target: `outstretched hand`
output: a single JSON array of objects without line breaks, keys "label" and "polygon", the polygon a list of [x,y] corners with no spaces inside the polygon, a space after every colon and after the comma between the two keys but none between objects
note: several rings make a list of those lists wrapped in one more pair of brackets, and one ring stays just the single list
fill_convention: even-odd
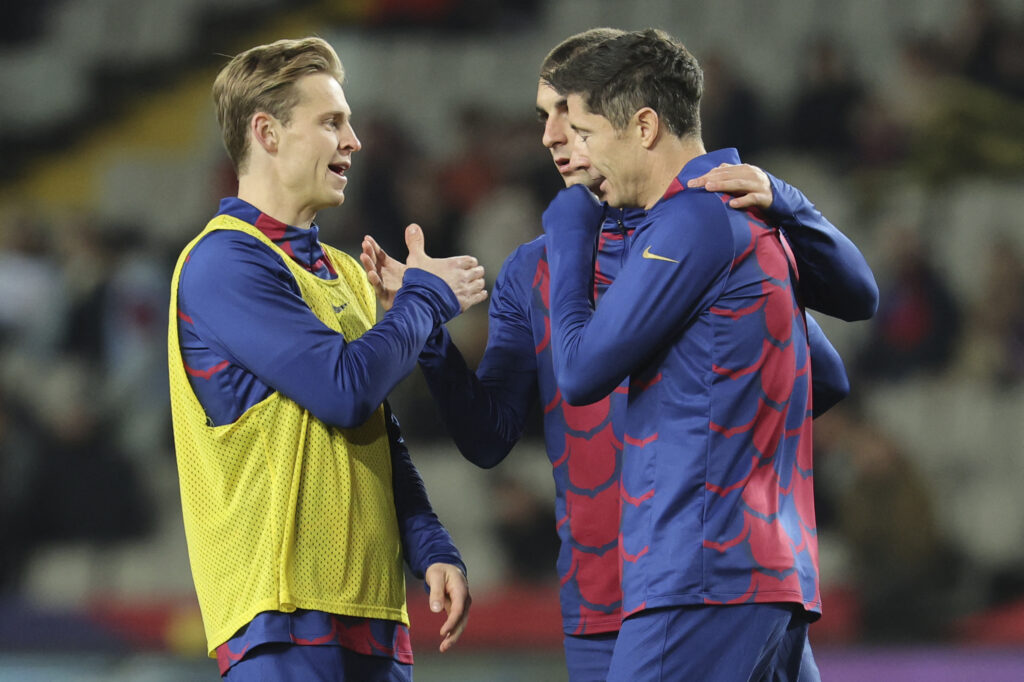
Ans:
[{"label": "outstretched hand", "polygon": [[427,568],[425,579],[429,592],[429,603],[431,611],[438,613],[443,610],[448,613],[448,617],[438,633],[443,637],[438,651],[444,653],[456,643],[466,627],[471,601],[467,578],[460,568],[452,564],[436,563]]},{"label": "outstretched hand", "polygon": [[409,254],[405,265],[392,258],[369,236],[364,237],[360,259],[369,281],[374,288],[383,308],[387,311],[393,304],[394,298],[401,286],[406,268],[413,267],[423,269],[439,277],[446,282],[457,298],[462,312],[487,298],[484,280],[484,268],[478,264],[477,259],[471,256],[458,256],[446,258],[430,258],[425,252],[423,231],[417,224],[410,224],[405,230],[405,239]]},{"label": "outstretched hand", "polygon": [[735,196],[729,202],[730,207],[739,209],[753,207],[769,210],[774,199],[768,176],[758,167],[748,164],[733,165],[723,163],[701,176],[689,180],[686,185],[691,188],[701,187],[711,192],[723,192]]},{"label": "outstretched hand", "polygon": [[373,287],[384,310],[388,310],[392,307],[396,293],[401,286],[405,271],[406,265],[390,257],[371,236],[366,235],[362,243],[362,252],[358,258],[366,271],[368,280]]}]

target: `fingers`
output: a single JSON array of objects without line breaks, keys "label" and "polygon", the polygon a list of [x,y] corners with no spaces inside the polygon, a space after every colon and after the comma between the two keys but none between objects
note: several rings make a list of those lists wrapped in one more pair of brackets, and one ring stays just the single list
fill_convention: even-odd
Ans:
[{"label": "fingers", "polygon": [[444,608],[446,599],[445,594],[445,575],[439,571],[428,571],[425,575],[425,581],[429,589],[429,595],[428,600],[430,608],[432,612],[439,613]]},{"label": "fingers", "polygon": [[359,254],[359,261],[368,275],[377,273],[375,263],[371,256],[366,253],[365,246],[365,241],[364,244],[364,248],[363,252]]},{"label": "fingers", "polygon": [[448,617],[440,630],[442,641],[438,649],[443,653],[447,651],[458,641],[466,627],[471,600],[465,578],[460,575],[451,577],[447,584],[448,598],[446,602]]},{"label": "fingers", "polygon": [[484,270],[483,266],[475,266],[461,271],[453,288],[454,293],[459,301],[462,313],[474,305],[486,300],[487,294],[485,287]]}]

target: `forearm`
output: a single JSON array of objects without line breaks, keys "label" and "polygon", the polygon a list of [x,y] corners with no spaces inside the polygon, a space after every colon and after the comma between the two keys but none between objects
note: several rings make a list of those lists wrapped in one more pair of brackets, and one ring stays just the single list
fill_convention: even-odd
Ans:
[{"label": "forearm", "polygon": [[488,379],[487,384],[468,367],[462,355],[443,326],[432,334],[419,358],[419,363],[429,389],[449,432],[460,452],[467,460],[480,467],[489,468],[501,462],[520,438],[535,381],[535,371],[515,372],[514,363],[507,360],[488,363],[490,348],[485,355],[485,362],[499,369],[502,376]]},{"label": "forearm", "polygon": [[412,461],[401,434],[399,423],[385,402],[387,426],[392,464],[392,483],[400,535],[404,556],[415,577],[422,579],[427,568],[434,563],[448,563],[458,566],[465,572],[465,565],[449,534],[433,511],[421,477]]},{"label": "forearm", "polygon": [[811,367],[813,417],[817,418],[843,399],[847,397],[850,391],[850,385],[844,364],[840,356],[812,316],[806,315]]}]

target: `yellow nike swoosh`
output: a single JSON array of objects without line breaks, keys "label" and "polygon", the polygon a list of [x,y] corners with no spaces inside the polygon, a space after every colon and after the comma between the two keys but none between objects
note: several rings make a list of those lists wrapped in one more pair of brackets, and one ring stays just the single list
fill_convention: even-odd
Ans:
[{"label": "yellow nike swoosh", "polygon": [[674,259],[655,254],[650,251],[651,247],[648,245],[642,253],[642,258],[649,259],[660,260],[675,263],[679,263],[679,261]]}]

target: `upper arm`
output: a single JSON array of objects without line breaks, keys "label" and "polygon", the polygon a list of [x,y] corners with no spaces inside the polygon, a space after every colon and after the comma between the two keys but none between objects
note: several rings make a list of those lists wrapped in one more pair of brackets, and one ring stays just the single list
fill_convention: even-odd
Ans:
[{"label": "upper arm", "polygon": [[878,287],[871,269],[863,255],[854,243],[828,220],[801,191],[768,173],[773,193],[773,203],[768,215],[783,228],[796,258],[800,275],[799,289],[806,307],[849,321],[867,319],[874,315],[878,305]]},{"label": "upper arm", "polygon": [[832,345],[814,318],[808,313],[806,316],[811,365],[813,417],[818,417],[843,399],[849,394],[850,386],[845,367],[840,355]]}]

